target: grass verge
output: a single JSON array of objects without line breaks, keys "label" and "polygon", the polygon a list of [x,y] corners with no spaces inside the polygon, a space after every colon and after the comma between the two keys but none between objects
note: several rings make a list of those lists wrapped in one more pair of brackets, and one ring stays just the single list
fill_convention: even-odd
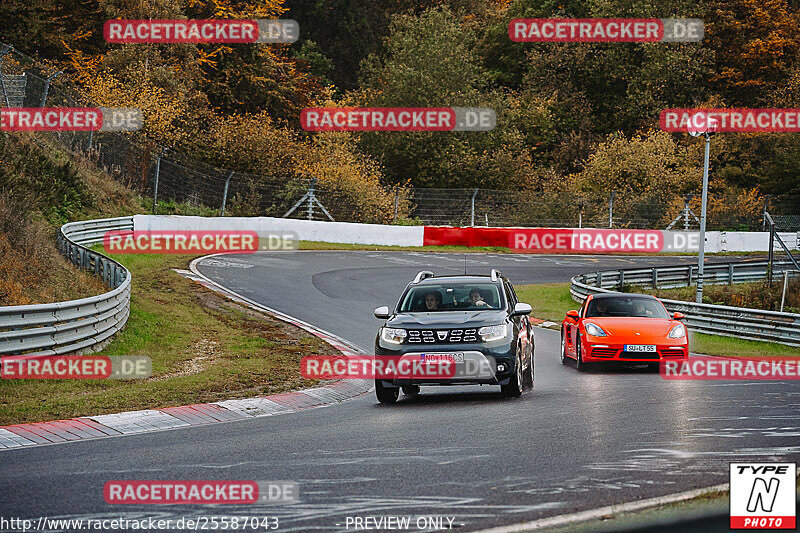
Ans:
[{"label": "grass verge", "polygon": [[106,355],[147,355],[153,360],[153,376],[145,380],[5,380],[0,388],[0,425],[40,421],[249,397],[277,393],[313,385],[319,382],[302,379],[299,372],[300,357],[307,355],[336,353],[332,347],[304,331],[235,303],[177,274],[171,268],[185,268],[191,256],[149,255],[115,255],[115,259],[126,265],[134,275],[130,317],[126,328],[100,353]]},{"label": "grass verge", "polygon": [[[800,349],[775,343],[746,340],[729,337],[690,332],[690,348],[692,352],[713,355],[744,357],[779,357],[800,356]],[[515,288],[521,301],[529,303],[533,310],[530,316],[559,323],[564,319],[566,311],[579,308],[579,304],[572,300],[569,290],[569,283],[550,283],[548,284],[522,285]]]}]

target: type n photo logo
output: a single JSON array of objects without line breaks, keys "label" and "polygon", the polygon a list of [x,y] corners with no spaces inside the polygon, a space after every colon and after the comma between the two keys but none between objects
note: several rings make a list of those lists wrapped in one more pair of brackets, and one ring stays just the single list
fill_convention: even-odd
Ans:
[{"label": "type n photo logo", "polygon": [[730,463],[730,529],[796,529],[796,463]]}]

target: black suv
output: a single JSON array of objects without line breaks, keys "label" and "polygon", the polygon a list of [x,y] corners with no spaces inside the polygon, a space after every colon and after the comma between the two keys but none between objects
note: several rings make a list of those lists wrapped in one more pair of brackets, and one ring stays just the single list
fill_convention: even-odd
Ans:
[{"label": "black suv", "polygon": [[386,380],[376,376],[376,394],[381,403],[396,402],[401,387],[405,395],[417,395],[421,385],[485,384],[500,385],[505,396],[519,397],[525,388],[533,388],[534,370],[534,342],[532,330],[528,317],[532,307],[519,301],[511,284],[497,269],[488,276],[465,275],[435,277],[431,271],[421,271],[405,289],[393,312],[386,306],[375,309],[375,317],[387,320],[376,335],[375,352],[377,358],[392,359],[405,358],[420,363],[447,360],[454,364],[455,373],[447,376],[394,376]]}]

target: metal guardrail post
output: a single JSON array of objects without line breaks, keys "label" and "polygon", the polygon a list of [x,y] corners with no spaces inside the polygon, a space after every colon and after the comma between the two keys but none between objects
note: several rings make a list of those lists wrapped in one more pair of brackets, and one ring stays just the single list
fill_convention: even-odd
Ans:
[{"label": "metal guardrail post", "polygon": [[728,285],[732,285],[733,284],[734,274],[734,264],[729,262],[728,267]]},{"label": "metal guardrail post", "polygon": [[396,222],[398,214],[399,192],[397,188],[395,188],[394,195],[394,210],[392,222]]},{"label": "metal guardrail post", "polygon": [[658,289],[658,269],[653,267],[652,272],[652,285],[653,289]]}]

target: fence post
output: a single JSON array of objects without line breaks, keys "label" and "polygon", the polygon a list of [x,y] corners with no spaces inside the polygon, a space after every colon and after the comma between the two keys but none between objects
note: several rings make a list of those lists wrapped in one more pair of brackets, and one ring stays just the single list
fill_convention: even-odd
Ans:
[{"label": "fence post", "polygon": [[609,201],[609,228],[613,228],[613,203],[615,194],[615,190],[610,192]]},{"label": "fence post", "polygon": [[62,73],[61,71],[55,73],[48,77],[45,81],[44,89],[40,105],[39,107],[42,108],[45,106],[47,97],[48,96],[50,84],[53,79]]},{"label": "fence post", "polygon": [[728,284],[731,285],[733,284],[734,274],[734,265],[733,263],[729,263],[728,268]]},{"label": "fence post", "polygon": [[598,288],[602,288],[603,271],[598,271],[596,277],[596,285]]},{"label": "fence post", "polygon": [[399,192],[397,188],[395,188],[394,195],[394,210],[392,223],[396,222],[398,214],[398,212]]},{"label": "fence post", "polygon": [[684,218],[684,230],[687,231],[689,230],[689,216],[691,195],[688,195],[684,200],[684,208],[683,212]]},{"label": "fence post", "polygon": [[784,312],[784,306],[788,281],[789,270],[784,270],[783,275],[784,273],[784,278],[782,294],[781,302],[780,307],[780,312]]},{"label": "fence post", "polygon": [[619,275],[619,290],[622,291],[623,291],[624,287],[624,271],[622,270],[620,270]]},{"label": "fence post", "polygon": [[687,286],[688,286],[692,285],[693,271],[693,267],[694,266],[690,265],[688,267],[688,277]]},{"label": "fence post", "polygon": [[225,183],[222,204],[220,213],[220,217],[224,217],[229,186],[231,179],[234,174],[234,171],[231,171]]},{"label": "fence post", "polygon": [[153,214],[155,215],[157,210],[158,192],[159,179],[160,171],[160,165],[162,157],[166,151],[166,147],[162,147],[162,149],[157,159],[154,180],[153,210]]},{"label": "fence post", "polygon": [[771,287],[772,285],[773,270],[774,250],[775,226],[774,222],[765,210],[765,216],[768,220],[769,228],[768,261],[767,274],[768,286]]},{"label": "fence post", "polygon": [[8,45],[4,45],[5,48],[0,52],[0,89],[2,89],[4,98],[5,99],[6,107],[10,107],[10,103],[5,85],[5,81],[3,77],[2,70],[2,63],[5,55],[13,49]]},{"label": "fence post", "polygon": [[313,203],[315,188],[316,178],[312,178],[312,179],[309,185],[308,193],[308,197],[307,218],[309,220],[313,220]]},{"label": "fence post", "polygon": [[658,269],[653,267],[652,272],[652,279],[653,289],[657,289],[658,287]]},{"label": "fence post", "polygon": [[[475,227],[475,199],[478,192],[478,188],[475,188],[471,198],[471,227]],[[488,227],[488,222],[487,225]]]}]

